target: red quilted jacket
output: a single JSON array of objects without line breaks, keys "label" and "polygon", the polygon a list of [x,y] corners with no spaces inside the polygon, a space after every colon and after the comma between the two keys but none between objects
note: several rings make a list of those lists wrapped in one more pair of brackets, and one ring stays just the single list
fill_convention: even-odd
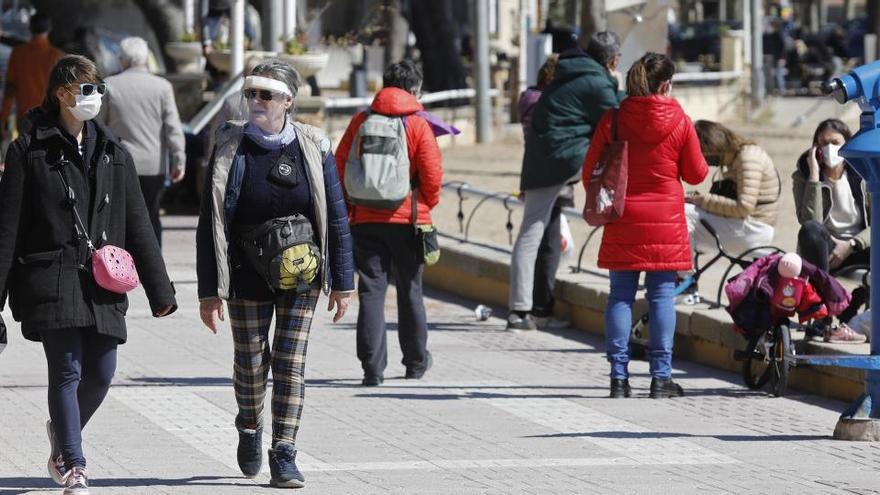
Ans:
[{"label": "red quilted jacket", "polygon": [[[649,97],[629,97],[622,102],[619,112],[619,138],[628,141],[629,157],[628,182],[624,214],[619,220],[605,226],[599,253],[598,267],[612,270],[655,271],[678,271],[691,269],[690,245],[684,210],[684,191],[681,183],[682,179],[691,184],[699,184],[708,173],[708,167],[701,152],[698,138],[692,123],[676,100],[672,98],[656,95]],[[583,169],[584,186],[588,185],[591,173],[611,135],[611,111],[601,118],[586,156]]]},{"label": "red quilted jacket", "polygon": [[[415,113],[424,109],[415,96],[399,88],[389,87],[379,91],[371,104],[371,111],[385,115],[402,116],[405,120],[408,152],[410,161],[410,176],[418,175],[417,204],[419,224],[431,224],[430,210],[438,204],[440,198],[442,175],[441,153],[432,130],[425,119]],[[385,210],[349,205],[349,219],[352,224],[373,223],[407,224],[412,222],[411,200],[409,196],[396,210]],[[365,112],[359,112],[351,121],[336,150],[335,156],[340,182],[344,189],[345,168],[351,146],[358,129],[368,116]]]}]

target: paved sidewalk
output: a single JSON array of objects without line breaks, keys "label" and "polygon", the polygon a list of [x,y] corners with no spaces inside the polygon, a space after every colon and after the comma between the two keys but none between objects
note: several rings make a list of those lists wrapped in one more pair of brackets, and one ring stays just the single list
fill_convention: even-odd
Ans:
[{"label": "paved sidewalk", "polygon": [[[392,348],[384,387],[360,388],[361,371],[355,356],[354,322],[356,305],[341,324],[331,325],[323,298],[309,348],[307,400],[298,445],[308,493],[328,494],[689,493],[880,493],[880,444],[834,442],[829,437],[842,404],[808,397],[775,399],[743,389],[738,376],[678,361],[675,373],[689,394],[685,398],[656,401],[646,398],[649,379],[645,362],[633,363],[635,399],[607,400],[607,367],[599,339],[575,331],[506,333],[501,318],[476,323],[470,302],[432,292],[428,301],[434,368],[420,381],[404,380],[399,350]],[[87,430],[85,448],[96,494],[242,494],[271,493],[266,472],[254,480],[242,478],[235,464],[234,401],[231,386],[231,341],[227,328],[215,337],[198,323],[195,287],[193,218],[170,218],[165,222],[180,229],[166,232],[166,251],[182,308],[171,319],[151,319],[142,292],[135,292],[129,317],[130,341],[121,348],[115,387]],[[16,325],[10,325],[12,341],[0,360],[0,494],[56,492],[44,469],[48,447],[42,425],[46,418],[45,366],[40,345],[23,341]]]}]

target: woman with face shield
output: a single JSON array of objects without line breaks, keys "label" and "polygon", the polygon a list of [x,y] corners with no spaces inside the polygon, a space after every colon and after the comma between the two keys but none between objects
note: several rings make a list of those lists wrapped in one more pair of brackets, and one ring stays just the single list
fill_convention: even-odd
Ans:
[{"label": "woman with face shield", "polygon": [[772,241],[781,191],[781,178],[770,157],[763,149],[724,126],[714,122],[700,120],[695,123],[695,128],[700,141],[701,150],[709,165],[717,169],[710,192],[705,195],[689,195],[686,199],[686,214],[693,245],[698,252],[713,252],[716,248],[714,237],[702,226],[701,219],[712,225],[726,251],[735,255],[756,247],[769,245]]},{"label": "woman with face shield", "polygon": [[126,342],[125,315],[128,305],[126,294],[111,291],[92,274],[91,247],[123,246],[132,256],[155,318],[165,316],[177,309],[174,293],[140,189],[137,173],[129,153],[97,120],[105,87],[94,64],[83,56],[67,55],[53,67],[43,103],[27,112],[33,128],[13,141],[6,155],[6,173],[0,183],[0,294],[9,293],[11,311],[26,339],[42,342],[48,366],[48,408],[51,421],[46,425],[50,442],[49,473],[56,482],[65,486],[64,495],[85,495],[89,493],[86,463],[82,447],[82,430],[106,397],[116,366],[118,344]]},{"label": "woman with face shield", "polygon": [[[796,212],[801,228],[798,235],[798,249],[803,258],[824,270],[835,272],[852,265],[868,265],[870,261],[870,204],[864,180],[845,160],[839,153],[840,148],[851,138],[851,132],[845,123],[836,119],[829,119],[820,123],[815,132],[812,147],[799,158],[796,171],[792,175],[794,197]],[[864,341],[864,337],[853,332],[845,326],[831,327],[830,321],[814,332],[808,332],[808,338],[822,338],[830,342],[846,343]],[[854,315],[857,309],[864,301],[865,296],[858,290],[854,292],[852,305],[839,317],[844,323]]]},{"label": "woman with face shield", "polygon": [[[224,299],[228,305],[234,345],[234,371],[233,386],[238,406],[235,424],[239,434],[237,457],[243,475],[254,478],[262,467],[263,406],[269,369],[274,377],[271,403],[272,443],[268,455],[272,486],[289,488],[304,487],[304,478],[295,464],[296,440],[304,398],[304,369],[309,332],[318,298],[322,291],[329,296],[328,312],[335,308],[334,323],[344,315],[354,288],[352,244],[346,207],[328,137],[319,129],[293,121],[292,112],[301,78],[291,66],[278,60],[268,60],[257,65],[245,79],[242,94],[250,111],[248,122],[230,121],[218,128],[197,230],[197,270],[201,320],[215,334],[220,320],[224,320]],[[274,315],[275,325],[271,347],[268,331]]]}]

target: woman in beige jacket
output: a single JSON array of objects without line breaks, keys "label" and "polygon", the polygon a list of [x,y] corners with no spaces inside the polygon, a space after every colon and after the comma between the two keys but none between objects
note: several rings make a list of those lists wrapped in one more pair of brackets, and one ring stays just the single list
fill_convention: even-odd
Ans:
[{"label": "woman in beige jacket", "polygon": [[699,221],[704,220],[712,226],[717,233],[725,250],[732,254],[737,255],[756,247],[769,245],[772,241],[781,191],[780,176],[771,159],[763,149],[718,123],[700,120],[695,125],[703,153],[709,165],[718,167],[710,193],[706,195],[693,194],[686,198],[686,214],[693,244],[698,251],[705,252],[715,249],[715,241]]}]

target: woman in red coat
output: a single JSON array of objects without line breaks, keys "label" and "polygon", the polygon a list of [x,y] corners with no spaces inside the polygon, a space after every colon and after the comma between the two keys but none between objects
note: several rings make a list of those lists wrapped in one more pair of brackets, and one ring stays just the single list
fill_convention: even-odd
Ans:
[{"label": "woman in red coat", "polygon": [[[651,325],[649,352],[652,379],[650,393],[652,398],[682,396],[684,390],[671,380],[671,356],[675,328],[674,289],[676,271],[691,270],[690,244],[684,210],[684,193],[681,180],[694,184],[701,183],[708,171],[693,124],[675,99],[670,96],[675,65],[663,54],[648,53],[633,65],[627,75],[627,94],[618,111],[618,138],[628,142],[628,182],[624,215],[619,220],[605,226],[599,256],[598,266],[610,270],[611,288],[605,315],[606,353],[611,366],[611,397],[629,397],[631,392],[628,380],[629,338],[632,320],[632,308],[641,272],[645,272]],[[612,134],[612,110],[605,114],[599,124],[586,156],[583,171],[584,185],[588,185],[590,176]]]}]

